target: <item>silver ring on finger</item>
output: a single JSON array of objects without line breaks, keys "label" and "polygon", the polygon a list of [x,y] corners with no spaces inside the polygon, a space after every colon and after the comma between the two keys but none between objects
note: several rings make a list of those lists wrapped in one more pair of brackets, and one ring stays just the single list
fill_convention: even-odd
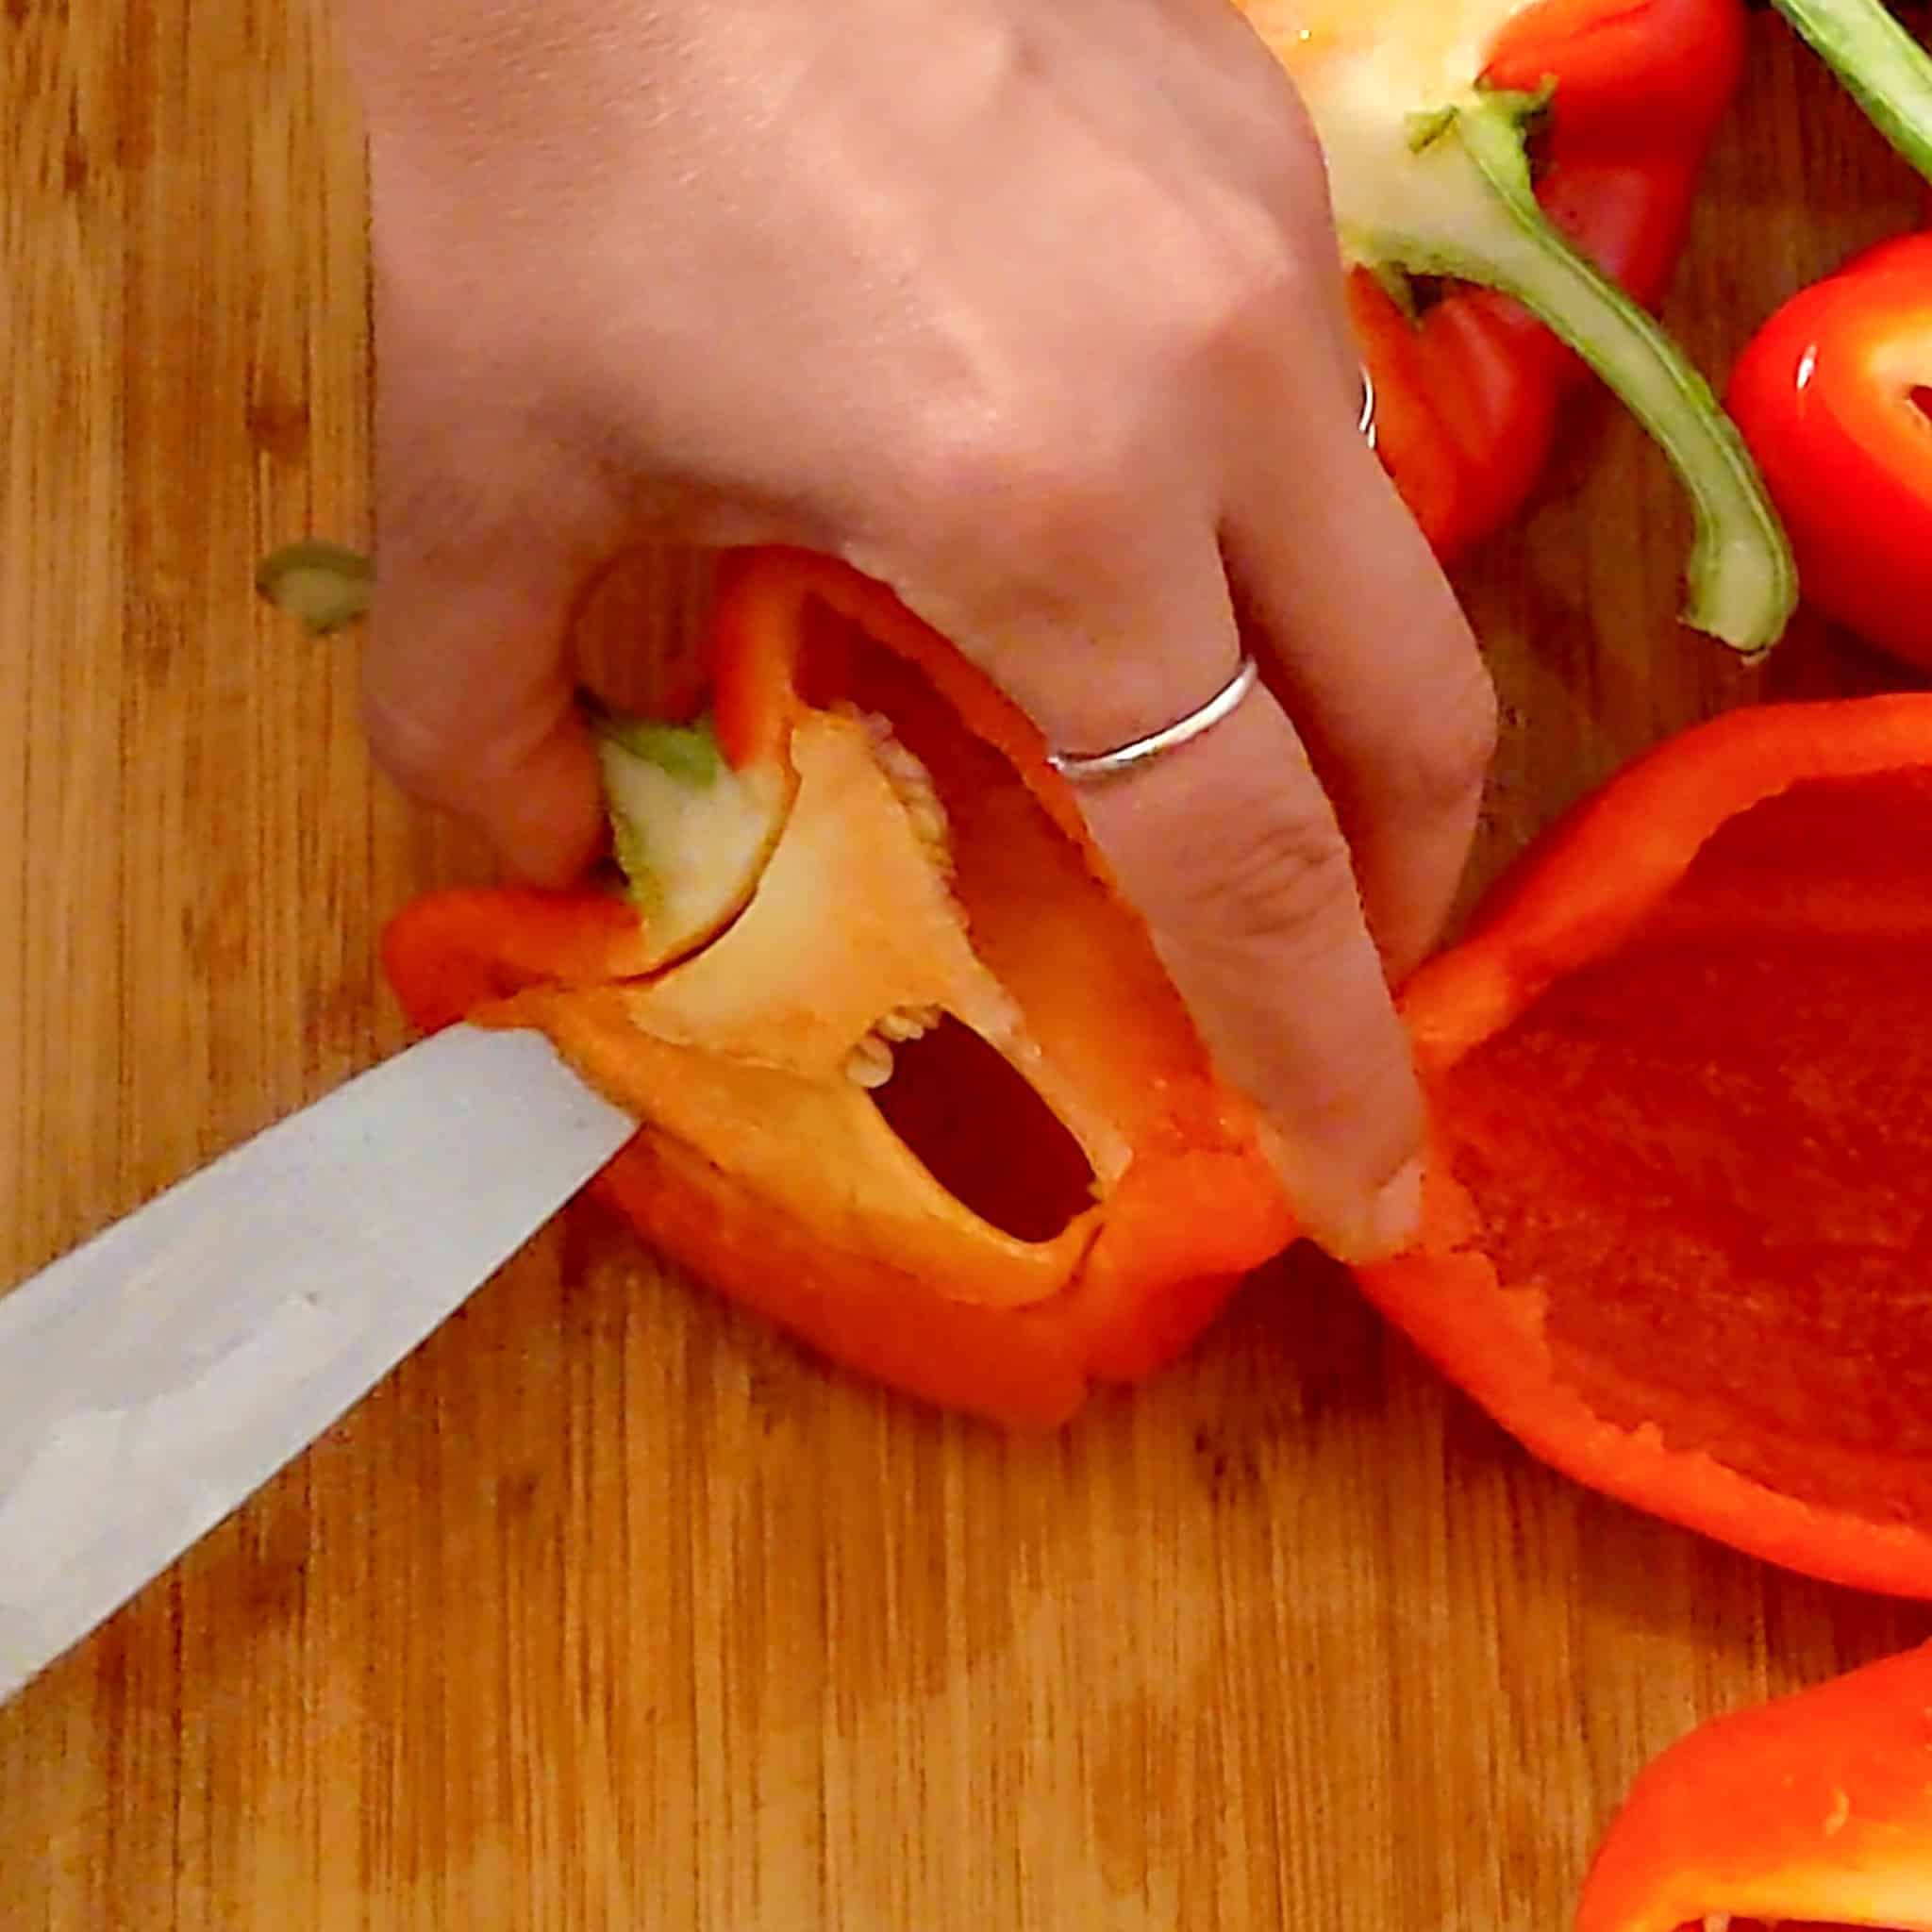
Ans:
[{"label": "silver ring on finger", "polygon": [[[1109,749],[1093,752],[1051,751],[1046,760],[1053,770],[1072,781],[1082,782],[1117,776],[1161,758],[1211,730],[1237,709],[1257,682],[1259,671],[1253,656],[1244,652],[1232,678],[1200,707],[1157,730]],[[1376,395],[1373,377],[1365,363],[1360,366],[1361,399],[1357,428],[1371,451],[1377,449]]]},{"label": "silver ring on finger", "polygon": [[1160,758],[1209,732],[1236,711],[1257,681],[1258,666],[1252,655],[1244,653],[1235,673],[1225,684],[1199,707],[1153,732],[1110,748],[1093,752],[1052,751],[1046,759],[1053,770],[1073,782],[1087,782],[1119,776]]}]

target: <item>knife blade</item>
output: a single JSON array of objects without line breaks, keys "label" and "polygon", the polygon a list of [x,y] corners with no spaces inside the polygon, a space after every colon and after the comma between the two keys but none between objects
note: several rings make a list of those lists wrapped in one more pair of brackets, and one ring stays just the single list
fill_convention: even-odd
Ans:
[{"label": "knife blade", "polygon": [[0,1297],[0,1703],[94,1628],[333,1424],[457,1307],[619,1149],[637,1124],[579,1082],[540,1034],[458,1026],[430,1037],[248,1141]]}]

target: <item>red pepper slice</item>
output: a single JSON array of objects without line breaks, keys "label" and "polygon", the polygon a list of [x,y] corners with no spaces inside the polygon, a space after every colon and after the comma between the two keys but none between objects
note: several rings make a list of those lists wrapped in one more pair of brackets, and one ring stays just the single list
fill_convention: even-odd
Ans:
[{"label": "red pepper slice", "polygon": [[1829,278],[1800,292],[1774,314],[1746,347],[1734,372],[1726,400],[1764,473],[1791,537],[1805,593],[1819,608],[1908,662],[1932,671],[1932,234],[1918,234],[1875,246]]},{"label": "red pepper slice", "polygon": [[[1548,125],[1540,144],[1539,199],[1555,224],[1574,244],[1641,302],[1659,299],[1683,243],[1704,154],[1741,76],[1745,42],[1742,9],[1730,0],[1542,0],[1509,18],[1491,51],[1482,79],[1490,88],[1534,92],[1554,82]],[[1450,559],[1497,529],[1521,508],[1548,459],[1559,402],[1585,374],[1576,359],[1512,300],[1475,289],[1456,289],[1412,322],[1371,274],[1357,270],[1349,284],[1352,315],[1377,393],[1378,446],[1398,490],[1441,556]]]},{"label": "red pepper slice", "polygon": [[1798,1922],[1807,1926],[1918,1927],[1932,1920],[1932,1646],[1878,1661],[1811,1689],[1707,1723],[1681,1739],[1642,1771],[1600,1844],[1579,1901],[1574,1932],[1675,1932]]},{"label": "red pepper slice", "polygon": [[1932,696],[1906,695],[1739,711],[1680,737],[1633,767],[1551,834],[1464,942],[1418,973],[1402,1001],[1432,1097],[1438,1144],[1422,1242],[1410,1256],[1360,1273],[1365,1291],[1447,1373],[1539,1457],[1587,1484],[1770,1560],[1872,1590],[1932,1596]]},{"label": "red pepper slice", "polygon": [[[640,1116],[640,1133],[599,1179],[599,1191],[669,1257],[838,1360],[930,1400],[1008,1422],[1051,1425],[1073,1412],[1091,1381],[1136,1379],[1169,1359],[1200,1331],[1242,1274],[1291,1241],[1294,1226],[1257,1143],[1252,1107],[1218,1079],[1138,920],[1119,902],[1032,724],[884,590],[823,558],[773,550],[734,558],[724,571],[711,633],[714,729],[737,766],[786,755],[799,767],[797,801],[743,914],[693,958],[659,973],[631,908],[599,892],[454,891],[407,907],[385,934],[385,964],[406,1009],[425,1028],[459,1018],[542,1027],[587,1077]],[[963,1018],[1030,1072],[1037,1102],[957,1024],[892,1049],[898,1069],[875,1101],[840,1071],[855,998],[865,999],[904,928],[944,951],[944,901],[864,747],[864,726],[831,708],[842,703],[886,716],[925,770],[950,822],[951,885],[976,960],[955,974]],[[1086,1162],[1074,1161],[1047,1109],[1085,1136]]]}]

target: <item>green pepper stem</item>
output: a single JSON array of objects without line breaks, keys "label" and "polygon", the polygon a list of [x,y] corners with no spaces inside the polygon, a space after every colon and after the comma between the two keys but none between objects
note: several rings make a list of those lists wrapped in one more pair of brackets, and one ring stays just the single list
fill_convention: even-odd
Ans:
[{"label": "green pepper stem", "polygon": [[1877,129],[1917,172],[1932,180],[1932,56],[1878,0],[1773,0],[1777,9],[1839,77]]},{"label": "green pepper stem", "polygon": [[708,717],[691,724],[677,724],[658,720],[612,712],[592,701],[583,706],[594,734],[634,758],[657,767],[669,777],[692,790],[702,790],[717,782],[727,769]]},{"label": "green pepper stem", "polygon": [[1780,635],[1797,600],[1797,571],[1779,518],[1741,437],[1701,375],[1652,315],[1576,252],[1547,221],[1534,194],[1524,142],[1524,96],[1478,93],[1458,106],[1417,164],[1436,172],[1427,191],[1414,195],[1385,225],[1354,239],[1369,258],[1417,273],[1449,275],[1496,290],[1519,301],[1579,356],[1623,401],[1668,458],[1689,493],[1694,519],[1685,621],[1754,658]]}]

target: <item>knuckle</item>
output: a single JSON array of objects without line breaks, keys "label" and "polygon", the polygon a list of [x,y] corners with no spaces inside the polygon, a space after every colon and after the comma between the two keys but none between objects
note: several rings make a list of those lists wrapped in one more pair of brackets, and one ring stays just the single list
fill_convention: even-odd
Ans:
[{"label": "knuckle", "polygon": [[1358,920],[1360,901],[1350,853],[1333,819],[1324,813],[1290,809],[1277,801],[1246,820],[1241,836],[1210,838],[1192,853],[1181,874],[1187,901],[1182,916],[1221,935],[1221,946],[1245,952],[1329,930],[1338,919]]},{"label": "knuckle", "polygon": [[924,530],[955,559],[976,559],[981,575],[1030,601],[1063,580],[1069,568],[1104,554],[1110,534],[1120,527],[1124,490],[1101,458],[1094,439],[1068,430],[1069,407],[1048,402],[1031,409],[1016,404],[976,411],[973,420],[928,426],[910,457],[909,493]]},{"label": "knuckle", "polygon": [[364,736],[375,763],[407,793],[435,803],[445,803],[449,759],[446,735],[424,718],[415,708],[399,702],[374,668],[380,660],[372,655],[372,672],[363,680],[360,708]]},{"label": "knuckle", "polygon": [[1270,58],[1265,75],[1257,75],[1264,91],[1265,162],[1274,203],[1285,220],[1301,232],[1325,231],[1330,224],[1329,164],[1316,123],[1301,92],[1291,81],[1278,60]]},{"label": "knuckle", "polygon": [[1472,658],[1468,667],[1450,688],[1434,690],[1429,706],[1418,714],[1418,729],[1394,764],[1403,797],[1416,816],[1428,819],[1465,808],[1480,794],[1496,748],[1498,736],[1498,706],[1492,683],[1478,659]]},{"label": "knuckle", "polygon": [[1156,361],[1183,383],[1260,356],[1278,360],[1299,316],[1309,312],[1311,286],[1307,257],[1275,211],[1252,201],[1242,201],[1197,223],[1187,273],[1170,278],[1159,307],[1149,314]]}]

